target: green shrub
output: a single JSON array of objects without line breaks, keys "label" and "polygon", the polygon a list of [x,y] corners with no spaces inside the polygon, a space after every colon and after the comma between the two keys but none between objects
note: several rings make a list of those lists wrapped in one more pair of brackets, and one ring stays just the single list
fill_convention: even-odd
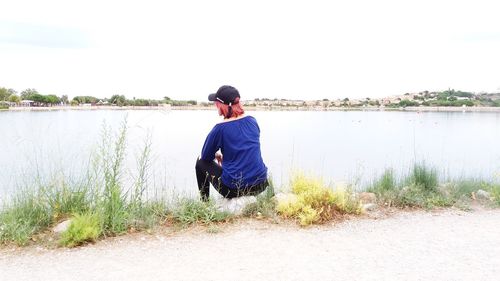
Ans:
[{"label": "green shrub", "polygon": [[95,213],[85,213],[87,214],[76,215],[72,218],[71,222],[67,230],[61,234],[60,244],[64,246],[70,247],[74,247],[82,244],[86,242],[95,241],[100,235],[102,231],[101,227],[102,223],[99,215]]}]

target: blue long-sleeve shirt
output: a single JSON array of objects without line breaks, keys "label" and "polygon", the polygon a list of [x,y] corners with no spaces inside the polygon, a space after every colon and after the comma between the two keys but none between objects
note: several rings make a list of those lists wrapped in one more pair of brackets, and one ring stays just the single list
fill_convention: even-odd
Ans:
[{"label": "blue long-sleeve shirt", "polygon": [[215,157],[215,153],[220,149],[223,155],[223,164],[221,180],[223,184],[232,189],[236,189],[261,183],[267,179],[267,168],[264,163],[261,155],[260,144],[260,129],[254,117],[247,116],[240,119],[216,124],[208,135],[202,148],[201,159],[208,161],[213,161]]}]

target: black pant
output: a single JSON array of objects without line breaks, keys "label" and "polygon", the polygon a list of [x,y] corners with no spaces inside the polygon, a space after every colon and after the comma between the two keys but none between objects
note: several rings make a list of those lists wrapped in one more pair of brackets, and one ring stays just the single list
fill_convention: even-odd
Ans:
[{"label": "black pant", "polygon": [[232,189],[223,184],[221,180],[222,171],[222,167],[214,161],[207,161],[198,159],[195,167],[198,186],[202,200],[207,201],[209,197],[209,188],[211,183],[214,187],[223,197],[228,198],[232,198],[249,195],[254,196],[259,194],[264,191],[269,184],[268,183],[267,179],[262,182],[236,189]]}]

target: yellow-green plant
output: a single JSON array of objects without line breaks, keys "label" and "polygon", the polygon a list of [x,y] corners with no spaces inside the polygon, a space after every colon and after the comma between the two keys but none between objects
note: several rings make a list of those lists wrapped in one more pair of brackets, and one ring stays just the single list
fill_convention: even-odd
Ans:
[{"label": "yellow-green plant", "polygon": [[284,218],[294,218],[298,219],[301,225],[307,225],[324,222],[333,219],[335,215],[350,214],[359,214],[361,211],[361,204],[355,197],[352,192],[345,188],[338,188],[334,190],[324,184],[320,178],[312,177],[308,177],[303,174],[297,174],[292,178],[291,185],[291,190],[295,197],[290,197],[283,200],[277,205],[277,210]]},{"label": "yellow-green plant", "polygon": [[77,246],[90,241],[95,241],[100,235],[102,231],[101,225],[102,223],[100,218],[98,214],[94,213],[88,213],[80,215],[75,215],[72,219],[70,225],[66,231],[62,233],[61,237],[60,244],[64,246],[71,247]]}]

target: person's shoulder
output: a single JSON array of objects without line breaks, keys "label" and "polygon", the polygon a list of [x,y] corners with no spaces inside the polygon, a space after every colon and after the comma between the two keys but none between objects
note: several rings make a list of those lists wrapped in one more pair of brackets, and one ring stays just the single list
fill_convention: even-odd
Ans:
[{"label": "person's shoulder", "polygon": [[257,122],[256,118],[250,115],[248,115],[244,117],[249,121],[256,122]]}]

